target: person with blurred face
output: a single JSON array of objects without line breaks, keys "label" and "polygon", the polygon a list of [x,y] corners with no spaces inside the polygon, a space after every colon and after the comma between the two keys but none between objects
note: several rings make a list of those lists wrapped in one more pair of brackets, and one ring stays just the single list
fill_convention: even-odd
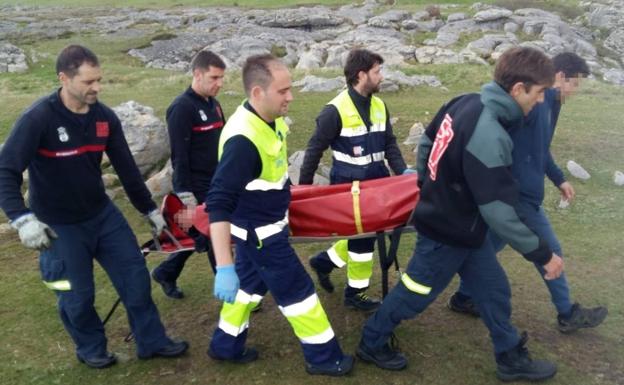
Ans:
[{"label": "person with blurred face", "polygon": [[[393,133],[389,113],[383,101],[373,94],[378,93],[383,77],[380,70],[384,59],[379,55],[364,49],[355,49],[348,54],[344,71],[348,87],[325,106],[316,120],[316,129],[308,143],[300,173],[299,184],[312,184],[314,175],[324,151],[330,146],[332,150],[332,167],[330,175],[330,183],[335,184],[386,177],[390,175],[385,163],[386,159],[396,175],[416,172],[407,168]],[[329,292],[334,292],[334,286],[330,279],[332,269],[347,266],[347,283],[344,293],[344,306],[363,311],[373,311],[379,307],[380,300],[368,296],[365,292],[369,286],[372,272],[375,237],[370,238],[342,240],[335,243],[330,249],[310,258],[310,265],[316,273],[321,287]]]},{"label": "person with blurred face", "polygon": [[[562,256],[562,248],[542,206],[544,197],[544,180],[546,176],[559,190],[563,200],[570,202],[575,198],[574,188],[565,178],[564,174],[555,162],[550,151],[550,146],[555,130],[562,103],[575,93],[583,78],[589,76],[589,69],[585,61],[576,54],[567,52],[556,55],[553,60],[556,73],[553,87],[545,90],[544,101],[533,107],[524,121],[523,126],[511,132],[513,144],[513,163],[511,167],[513,176],[518,182],[520,195],[516,210],[548,244],[555,254]],[[577,303],[573,303],[570,297],[570,292],[565,273],[554,279],[544,281],[550,293],[552,302],[557,312],[557,326],[562,333],[570,333],[582,328],[595,327],[602,323],[609,311],[604,307],[586,308]],[[449,300],[448,307],[454,311],[479,317],[479,311],[462,281],[458,290]],[[505,242],[495,234],[489,234],[494,248],[498,252],[504,248]],[[539,274],[543,277],[545,272],[541,264],[535,264]]]},{"label": "person with blurred face", "polygon": [[[70,45],[62,50],[57,59],[56,70],[62,88],[36,102],[17,121],[0,154],[0,204],[25,246],[40,251],[40,267],[43,283],[57,295],[59,312],[62,322],[75,344],[77,360],[93,368],[105,368],[116,363],[116,356],[108,351],[104,326],[94,307],[95,291],[93,276],[93,259],[97,260],[109,276],[127,311],[129,323],[137,345],[137,356],[142,359],[154,357],[178,357],[186,352],[188,345],[185,341],[175,342],[168,338],[151,295],[149,273],[135,237],[122,214],[107,196],[103,185],[100,165],[105,151],[134,207],[146,216],[156,234],[165,228],[165,221],[155,205],[130,152],[119,119],[111,109],[98,101],[102,77],[98,59],[92,51],[79,45]],[[25,206],[21,193],[22,173],[27,167],[29,175],[29,207]]]},{"label": "person with blurred face", "polygon": [[[339,376],[347,374],[353,366],[353,357],[343,354],[314,288],[313,283],[289,242],[287,209],[290,201],[286,140],[288,128],[283,118],[293,97],[291,90],[291,77],[287,67],[272,55],[258,55],[247,58],[243,68],[243,84],[248,100],[238,107],[225,126],[219,144],[219,163],[206,200],[206,210],[209,214],[211,239],[217,262],[214,290],[215,296],[224,302],[217,327],[213,334],[207,354],[215,360],[243,363],[254,361],[258,356],[256,349],[245,346],[248,331],[250,314],[269,290],[280,310],[287,319],[301,344],[308,374]],[[233,235],[237,259],[233,260],[230,244]]]},{"label": "person with blurred face", "polygon": [[[217,154],[219,138],[225,122],[224,114],[216,97],[222,86],[226,66],[222,59],[211,51],[203,50],[196,54],[191,63],[192,82],[186,91],[177,97],[167,110],[166,117],[171,149],[171,157],[173,172],[173,190],[188,210],[192,210],[204,201],[218,162]],[[170,298],[181,299],[184,295],[177,285],[177,280],[181,273],[188,258],[193,254],[193,250],[174,253],[152,271],[152,278],[160,284],[165,294]],[[215,257],[209,243],[198,233],[192,229],[190,234],[196,241],[196,245],[205,245],[209,261],[214,273],[215,265]]]},{"label": "person with blurred face", "polygon": [[361,359],[388,370],[399,370],[406,367],[407,359],[390,343],[394,330],[402,320],[411,319],[427,308],[446,287],[457,272],[461,276],[480,310],[494,346],[498,378],[502,380],[542,380],[555,376],[556,366],[548,361],[532,360],[526,347],[527,335],[518,333],[511,323],[510,285],[488,238],[489,229],[531,261],[543,266],[546,279],[556,279],[563,272],[563,262],[530,223],[524,221],[515,208],[518,192],[511,170],[513,145],[509,133],[537,103],[543,100],[545,90],[552,85],[555,73],[551,60],[540,51],[525,46],[506,50],[497,63],[493,81],[484,85],[480,93],[467,94],[454,98],[441,108],[427,128],[418,146],[417,167],[421,189],[420,198],[415,210],[413,223],[419,235],[413,255],[399,282],[384,300],[377,312],[366,321],[357,354]]}]

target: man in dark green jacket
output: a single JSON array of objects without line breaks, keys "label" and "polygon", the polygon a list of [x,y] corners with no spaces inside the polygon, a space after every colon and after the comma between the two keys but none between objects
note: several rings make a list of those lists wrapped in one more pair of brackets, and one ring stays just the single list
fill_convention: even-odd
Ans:
[{"label": "man in dark green jacket", "polygon": [[483,320],[490,332],[496,357],[498,377],[503,380],[542,380],[555,376],[556,366],[550,362],[531,359],[525,346],[527,335],[520,336],[511,323],[510,287],[505,274],[486,235],[489,227],[529,260],[543,265],[547,279],[555,279],[563,272],[563,261],[517,214],[514,207],[518,198],[518,190],[510,171],[512,144],[508,130],[518,125],[536,103],[543,101],[544,90],[553,84],[554,65],[543,53],[531,48],[521,47],[511,49],[502,55],[496,67],[494,81],[483,86],[481,93],[459,96],[443,106],[427,129],[419,145],[417,167],[422,186],[420,200],[416,208],[414,221],[418,236],[414,254],[399,283],[388,295],[379,309],[366,323],[357,353],[365,361],[369,361],[384,369],[401,370],[408,364],[406,358],[388,343],[394,330],[402,320],[412,318],[423,311],[446,287],[456,273],[460,274],[481,311]]}]

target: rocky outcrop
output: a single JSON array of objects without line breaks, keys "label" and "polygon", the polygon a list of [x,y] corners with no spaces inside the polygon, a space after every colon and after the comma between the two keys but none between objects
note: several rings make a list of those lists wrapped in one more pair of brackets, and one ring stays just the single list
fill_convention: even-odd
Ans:
[{"label": "rocky outcrop", "polygon": [[[572,21],[556,13],[533,8],[511,10],[483,3],[474,3],[469,11],[450,13],[445,19],[441,10],[446,6],[432,6],[423,11],[411,12],[397,8],[381,8],[381,2],[369,0],[361,4],[353,4],[335,8],[321,6],[280,9],[249,9],[234,7],[211,8],[209,12],[201,8],[178,8],[154,10],[94,8],[88,11],[74,10],[63,19],[54,8],[26,7],[3,7],[0,19],[0,33],[11,39],[18,37],[54,38],[95,30],[102,33],[135,37],[153,35],[153,40],[149,46],[132,49],[127,53],[138,58],[147,66],[187,72],[190,58],[201,49],[210,49],[221,55],[231,69],[238,69],[248,55],[271,52],[281,57],[286,64],[306,71],[342,67],[348,51],[354,47],[365,47],[381,54],[387,66],[404,66],[414,62],[426,64],[461,63],[470,62],[491,64],[509,47],[520,45],[536,47],[551,55],[572,50],[587,60],[593,73],[616,84],[621,84],[618,74],[624,61],[624,3],[610,0],[584,1],[579,5],[586,13]],[[412,43],[420,31],[435,35],[421,43]],[[3,65],[0,53],[0,70]]]},{"label": "rocky outcrop", "polygon": [[124,133],[132,154],[139,169],[144,176],[157,169],[170,155],[168,136],[165,125],[160,119],[155,116],[152,108],[141,105],[133,101],[120,104],[113,109],[121,121]]},{"label": "rocky outcrop", "polygon": [[0,73],[5,72],[15,73],[16,72],[24,72],[28,70],[28,66],[25,53],[19,48],[9,43],[4,42],[0,42]]}]

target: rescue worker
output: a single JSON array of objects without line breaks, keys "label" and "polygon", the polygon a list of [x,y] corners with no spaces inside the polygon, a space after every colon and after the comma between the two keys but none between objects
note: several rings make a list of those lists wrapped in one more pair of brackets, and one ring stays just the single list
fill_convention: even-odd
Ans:
[{"label": "rescue worker", "polygon": [[481,92],[459,96],[443,106],[428,127],[419,144],[417,166],[422,185],[420,199],[416,207],[414,222],[418,235],[414,253],[399,282],[388,295],[376,313],[367,320],[357,352],[359,357],[384,369],[399,370],[407,366],[407,358],[389,343],[394,330],[402,320],[410,319],[423,311],[445,288],[456,273],[460,274],[478,306],[494,346],[498,378],[505,381],[520,380],[542,380],[555,376],[556,366],[548,361],[532,360],[525,345],[527,341],[526,333],[519,335],[511,323],[510,285],[487,236],[488,227],[528,259],[543,266],[546,279],[556,279],[563,272],[563,261],[536,232],[525,223],[515,210],[519,193],[510,170],[512,143],[508,130],[518,126],[536,103],[543,101],[545,91],[554,81],[554,68],[551,60],[540,51],[526,47],[516,47],[505,52],[497,63],[493,81],[483,86]]},{"label": "rescue worker", "polygon": [[[308,374],[343,376],[351,370],[354,357],[343,354],[314,288],[314,284],[288,241],[287,211],[290,200],[286,140],[288,128],[283,118],[292,99],[290,74],[286,66],[272,55],[257,55],[247,58],[243,68],[243,85],[248,98],[231,116],[222,133],[219,146],[219,162],[206,202],[206,209],[209,214],[211,238],[217,262],[214,293],[217,298],[224,301],[218,325],[211,340],[208,355],[214,359],[238,363],[248,363],[258,358],[258,351],[244,347],[248,331],[250,311],[255,308],[265,293],[270,290],[282,313],[287,319],[301,344]],[[235,238],[236,258],[234,263],[230,246],[231,235]]]},{"label": "rescue worker", "polygon": [[[373,94],[378,93],[383,77],[380,70],[384,59],[379,55],[364,49],[355,49],[349,53],[344,70],[348,88],[342,92],[327,104],[316,119],[316,129],[308,143],[300,173],[299,184],[312,184],[314,175],[324,151],[331,146],[332,152],[332,165],[329,183],[335,184],[386,177],[390,174],[383,160],[387,160],[394,173],[398,175],[415,171],[407,168],[393,133],[388,110],[383,101]],[[332,269],[347,266],[348,281],[344,293],[344,304],[348,307],[364,311],[372,311],[378,308],[380,301],[364,293],[369,286],[372,272],[375,237],[361,239],[341,240],[335,243],[330,249],[310,258],[309,263],[317,275],[320,285],[328,292],[334,292],[334,286],[330,279]]]},{"label": "rescue worker", "polygon": [[[120,121],[111,109],[98,101],[102,77],[98,59],[92,51],[79,45],[70,45],[63,49],[57,58],[56,69],[62,88],[36,102],[18,119],[0,154],[0,205],[17,231],[24,246],[40,251],[40,268],[44,284],[57,294],[60,318],[75,344],[77,359],[90,367],[103,368],[115,364],[116,356],[108,351],[104,327],[94,307],[93,258],[97,260],[109,276],[127,310],[130,327],[135,337],[138,357],[144,359],[155,357],[178,357],[188,349],[187,341],[175,342],[168,338],[151,295],[149,273],[135,237],[124,217],[106,195],[102,181],[100,164],[105,151],[132,203],[148,220],[156,233],[160,233],[166,224],[144,183],[124,137]],[[25,206],[21,193],[22,173],[27,167],[29,175],[29,207]]]},{"label": "rescue worker", "polygon": [[[554,86],[545,92],[545,101],[535,106],[523,123],[523,128],[512,131],[513,151],[512,173],[520,188],[519,203],[516,207],[519,214],[545,239],[556,254],[562,256],[562,248],[542,206],[544,197],[544,180],[546,175],[560,191],[562,199],[570,202],[574,199],[575,191],[553,159],[550,148],[562,103],[573,95],[579,86],[582,78],[589,76],[589,69],[584,59],[574,53],[565,52],[552,57],[556,72]],[[571,301],[569,286],[564,272],[558,279],[544,281],[551,295],[551,300],[557,311],[557,328],[563,333],[570,333],[582,328],[596,327],[603,322],[608,312],[607,308],[602,306],[587,308]],[[461,282],[458,291],[449,299],[448,307],[455,312],[479,316],[479,310],[471,299],[468,291]],[[505,244],[497,235],[490,234],[494,249],[498,252],[504,248]],[[540,264],[534,264],[542,278],[545,272]]]},{"label": "rescue worker", "polygon": [[[184,205],[192,209],[199,203],[203,203],[218,161],[217,156],[219,138],[225,119],[220,105],[216,98],[222,86],[226,66],[222,59],[211,51],[202,50],[193,59],[191,63],[192,81],[191,86],[174,100],[167,110],[166,117],[170,141],[173,172],[173,189]],[[176,299],[184,298],[184,294],[178,287],[176,282],[188,258],[193,254],[192,250],[172,254],[151,272],[152,278],[159,283],[167,296]],[[214,273],[215,261],[209,242],[201,242],[206,244],[209,261]],[[192,234],[196,240],[200,234]]]}]

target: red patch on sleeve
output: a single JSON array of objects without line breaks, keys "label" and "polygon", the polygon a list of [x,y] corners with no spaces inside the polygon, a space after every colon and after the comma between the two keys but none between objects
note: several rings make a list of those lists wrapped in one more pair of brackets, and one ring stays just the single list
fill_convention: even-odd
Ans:
[{"label": "red patch on sleeve", "polygon": [[109,135],[109,125],[107,121],[102,121],[104,122],[97,121],[96,124],[96,136],[99,137],[108,137]]}]

